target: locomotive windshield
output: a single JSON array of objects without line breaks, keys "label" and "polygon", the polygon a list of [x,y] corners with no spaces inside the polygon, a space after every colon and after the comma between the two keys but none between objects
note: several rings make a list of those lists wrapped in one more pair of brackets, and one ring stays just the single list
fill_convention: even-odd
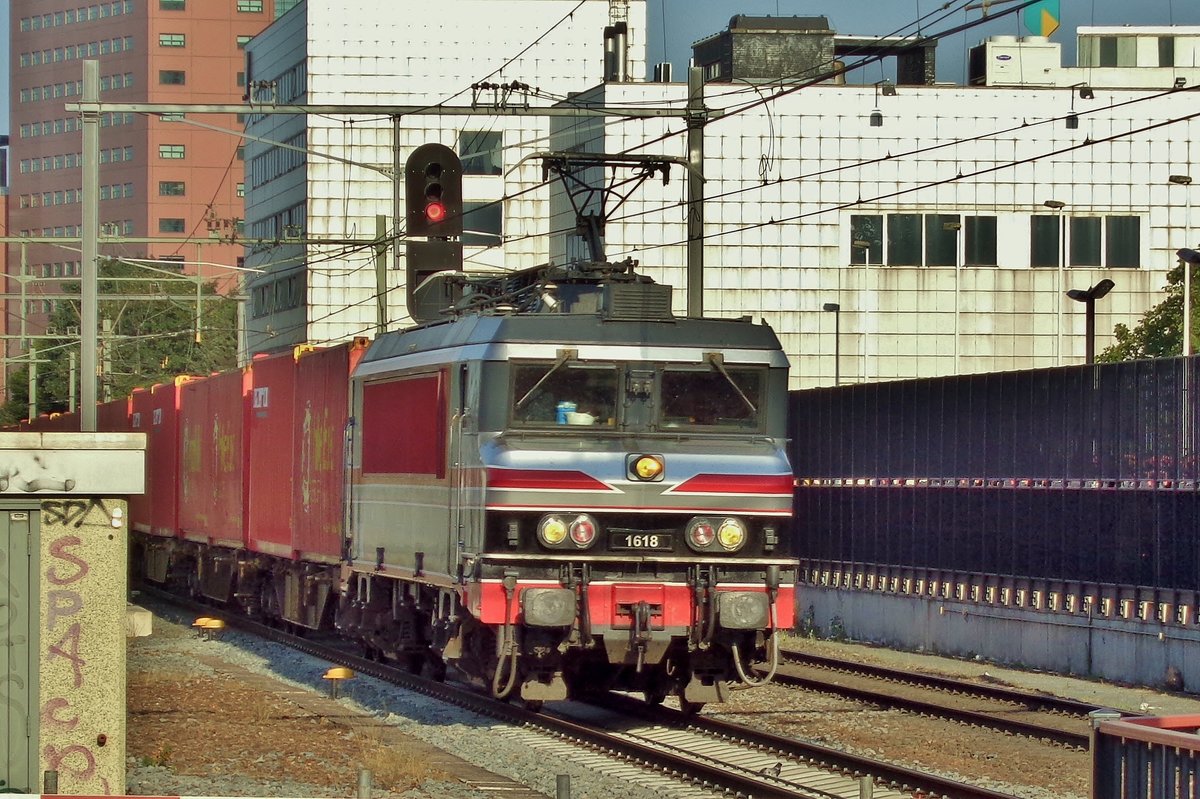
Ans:
[{"label": "locomotive windshield", "polygon": [[765,367],[727,367],[717,362],[702,365],[624,364],[574,360],[568,357],[552,362],[512,363],[511,419],[515,427],[588,426],[598,429],[626,429],[751,431],[760,429],[766,383]]},{"label": "locomotive windshield", "polygon": [[660,396],[661,426],[666,429],[685,427],[755,429],[759,426],[759,411],[762,405],[763,373],[761,369],[690,368],[686,369],[668,367],[662,371]]},{"label": "locomotive windshield", "polygon": [[617,366],[612,363],[585,363],[561,360],[553,364],[520,364],[514,366],[513,419],[517,425],[569,424],[574,425],[616,425],[618,373]]}]

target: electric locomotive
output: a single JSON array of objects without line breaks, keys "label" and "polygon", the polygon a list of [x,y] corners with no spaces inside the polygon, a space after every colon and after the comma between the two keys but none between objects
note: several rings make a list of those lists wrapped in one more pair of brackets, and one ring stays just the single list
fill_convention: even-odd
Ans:
[{"label": "electric locomotive", "polygon": [[675,693],[688,710],[724,698],[730,684],[759,684],[770,677],[778,658],[778,634],[794,625],[796,562],[787,549],[793,480],[784,445],[788,362],[774,333],[765,323],[676,317],[671,310],[671,288],[634,273],[633,263],[541,268],[474,283],[460,274],[430,279],[457,303],[448,318],[377,338],[352,373],[345,550],[334,624],[374,653],[438,674],[451,663],[501,697],[518,697],[530,704],[613,688],[643,692],[651,702]]}]

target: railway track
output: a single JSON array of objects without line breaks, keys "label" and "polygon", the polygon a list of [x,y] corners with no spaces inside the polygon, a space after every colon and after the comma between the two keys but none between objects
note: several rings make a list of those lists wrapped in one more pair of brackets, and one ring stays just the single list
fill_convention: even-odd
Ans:
[{"label": "railway track", "polygon": [[839,695],[854,700],[950,720],[1084,750],[1088,749],[1090,740],[1087,714],[1100,708],[1083,702],[993,685],[900,670],[791,651],[787,653],[774,681],[778,684]]},{"label": "railway track", "polygon": [[1014,799],[1010,795],[832,749],[705,717],[688,715],[615,694],[605,695],[592,704],[566,702],[549,704],[541,713],[493,699],[470,687],[427,680],[390,665],[351,654],[332,640],[314,637],[298,637],[234,614],[222,614],[210,606],[194,603],[150,589],[147,594],[206,616],[219,615],[227,625],[402,687],[505,722],[546,733],[590,754],[573,756],[624,760],[648,771],[661,782],[663,792],[673,797],[713,796],[721,794],[768,799],[825,799],[870,796],[874,799],[902,799],[906,797],[953,797],[957,799]]}]

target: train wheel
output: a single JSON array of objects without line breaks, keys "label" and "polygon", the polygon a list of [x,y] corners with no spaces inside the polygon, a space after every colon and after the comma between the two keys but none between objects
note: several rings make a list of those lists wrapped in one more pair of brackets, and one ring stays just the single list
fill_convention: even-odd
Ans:
[{"label": "train wheel", "polygon": [[445,662],[436,656],[426,656],[423,669],[421,673],[423,677],[438,682],[444,682],[446,678],[446,672],[447,668]]},{"label": "train wheel", "polygon": [[704,706],[705,702],[694,702],[681,698],[680,701],[680,710],[686,715],[698,715]]},{"label": "train wheel", "polygon": [[654,705],[661,705],[664,701],[667,695],[665,691],[657,688],[643,691],[644,696],[644,700],[647,704]]},{"label": "train wheel", "polygon": [[542,709],[544,704],[542,700],[524,700],[523,703],[524,708],[532,712],[540,712]]}]

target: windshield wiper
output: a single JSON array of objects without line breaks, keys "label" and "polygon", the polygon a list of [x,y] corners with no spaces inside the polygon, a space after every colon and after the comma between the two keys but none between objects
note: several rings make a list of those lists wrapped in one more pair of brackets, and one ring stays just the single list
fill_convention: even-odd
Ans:
[{"label": "windshield wiper", "polygon": [[520,410],[535,394],[546,381],[560,368],[568,362],[578,358],[578,351],[575,349],[562,349],[557,352],[557,358],[554,364],[516,404],[515,410]]},{"label": "windshield wiper", "polygon": [[711,352],[704,354],[705,359],[713,369],[717,371],[723,376],[738,395],[752,414],[757,414],[757,409],[754,404],[743,391],[725,368],[723,360],[723,353]]}]

